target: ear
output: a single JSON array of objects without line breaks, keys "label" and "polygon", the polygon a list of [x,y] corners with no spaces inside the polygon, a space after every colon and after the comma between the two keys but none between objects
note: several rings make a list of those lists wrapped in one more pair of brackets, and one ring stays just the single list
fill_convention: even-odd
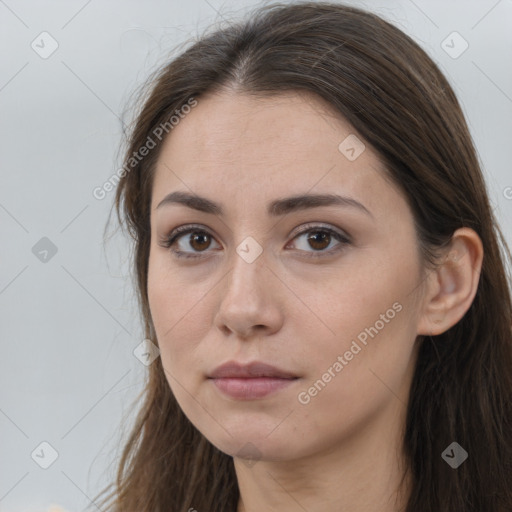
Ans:
[{"label": "ear", "polygon": [[422,309],[420,313],[417,330],[417,335],[439,335],[451,328],[462,318],[470,307],[476,294],[483,260],[483,246],[480,238],[474,230],[464,227],[455,231],[449,246],[445,251],[438,266],[431,271],[427,279]]}]

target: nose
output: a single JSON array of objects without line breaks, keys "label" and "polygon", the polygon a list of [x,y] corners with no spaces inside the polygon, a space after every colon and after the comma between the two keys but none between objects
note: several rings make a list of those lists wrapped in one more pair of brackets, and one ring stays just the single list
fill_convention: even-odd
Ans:
[{"label": "nose", "polygon": [[253,262],[249,263],[235,253],[233,257],[234,262],[231,270],[227,274],[224,281],[219,287],[221,297],[214,321],[216,327],[226,335],[232,334],[244,339],[271,334],[278,331],[281,327],[283,322],[283,304],[282,300],[283,286],[271,270],[267,267],[263,253]]}]

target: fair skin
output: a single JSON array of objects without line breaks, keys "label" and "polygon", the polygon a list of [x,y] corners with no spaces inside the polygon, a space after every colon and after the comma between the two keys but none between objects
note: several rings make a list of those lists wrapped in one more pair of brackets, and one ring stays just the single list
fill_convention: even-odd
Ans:
[{"label": "fair skin", "polygon": [[[340,152],[338,145],[355,130],[318,99],[290,93],[260,100],[231,90],[199,98],[198,104],[173,130],[162,148],[153,182],[148,290],[151,312],[167,380],[183,412],[213,445],[233,457],[241,496],[237,512],[279,511],[396,512],[403,506],[408,493],[397,494],[403,464],[402,439],[408,397],[420,335],[437,335],[458,322],[469,308],[476,292],[483,252],[479,237],[467,227],[457,231],[437,270],[426,271],[422,266],[412,214],[400,190],[384,177],[383,165],[369,145],[353,162]],[[246,363],[258,360],[285,369],[297,377],[288,386],[262,398],[244,400],[227,396],[207,377],[213,369],[230,360]],[[267,211],[269,202],[299,194],[337,194],[354,199],[366,208],[343,205],[322,205],[274,216]],[[222,207],[222,214],[202,212],[179,203],[158,204],[171,192],[180,191],[207,198]],[[199,235],[184,234],[169,248],[161,243],[176,227],[194,223]],[[251,263],[237,252],[238,245],[253,254],[259,245],[263,252]],[[364,346],[357,339],[370,326],[377,330]],[[351,240],[348,244],[324,233],[328,227]],[[200,256],[195,259],[178,258],[171,249]],[[355,340],[361,348],[357,355],[347,354]],[[342,371],[332,368],[342,355]],[[314,383],[321,379],[325,385],[315,392]],[[245,245],[249,235],[258,245]]]}]

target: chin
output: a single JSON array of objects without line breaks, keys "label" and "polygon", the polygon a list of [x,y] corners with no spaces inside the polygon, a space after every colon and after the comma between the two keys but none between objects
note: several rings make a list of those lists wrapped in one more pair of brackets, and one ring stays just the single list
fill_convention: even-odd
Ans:
[{"label": "chin", "polygon": [[272,430],[280,423],[276,421],[270,429],[267,422],[258,423],[246,421],[245,427],[241,425],[234,427],[229,425],[225,425],[226,430],[211,432],[211,428],[206,431],[201,430],[204,436],[217,448],[228,455],[242,459],[253,460],[279,461],[291,459],[297,456],[298,439],[295,438],[293,434],[285,431],[278,433],[276,429],[273,433]]}]

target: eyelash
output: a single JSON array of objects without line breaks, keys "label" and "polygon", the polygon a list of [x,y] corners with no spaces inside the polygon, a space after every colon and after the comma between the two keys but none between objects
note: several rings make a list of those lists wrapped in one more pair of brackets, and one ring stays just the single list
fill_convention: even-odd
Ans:
[{"label": "eyelash", "polygon": [[[170,249],[173,254],[178,258],[185,259],[196,259],[204,257],[202,253],[188,253],[184,251],[175,250],[171,248],[178,239],[185,235],[193,232],[201,234],[206,234],[214,239],[212,234],[207,230],[197,225],[184,225],[174,229],[171,233],[160,240],[159,245],[166,248]],[[331,228],[319,225],[307,225],[305,229],[295,235],[292,239],[293,240],[305,234],[312,232],[316,232],[327,233],[340,243],[336,246],[326,251],[324,250],[314,251],[308,254],[306,258],[315,258],[329,256],[342,250],[347,246],[351,244],[350,238]]]}]

